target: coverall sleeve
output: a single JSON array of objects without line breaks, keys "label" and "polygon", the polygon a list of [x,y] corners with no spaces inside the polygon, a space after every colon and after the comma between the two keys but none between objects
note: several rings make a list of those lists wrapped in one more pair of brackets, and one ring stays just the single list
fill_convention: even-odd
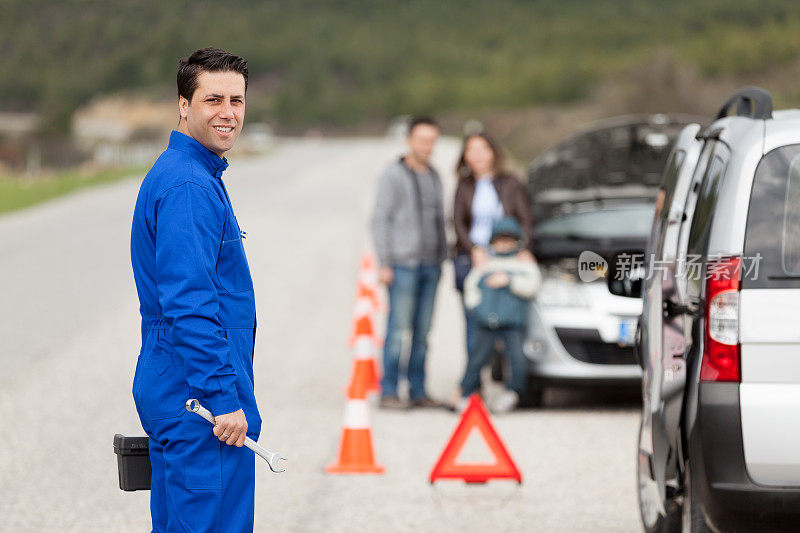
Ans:
[{"label": "coverall sleeve", "polygon": [[215,269],[224,227],[225,206],[213,191],[190,182],[166,190],[157,198],[155,206],[156,241],[156,272],[159,301],[164,315],[172,325],[172,346],[184,362],[189,388],[201,391],[208,409],[216,415],[231,413],[240,409],[236,385],[236,373],[228,357],[228,343],[217,315],[219,308],[218,294],[214,281]]},{"label": "coverall sleeve", "polygon": [[381,266],[390,266],[393,262],[391,255],[391,222],[395,206],[395,196],[394,185],[390,171],[387,169],[380,177],[378,182],[376,202],[371,222],[371,227],[374,245],[377,257]]},{"label": "coverall sleeve", "polygon": [[524,299],[532,299],[540,289],[541,285],[541,274],[538,265],[532,262],[526,262],[521,264],[517,270],[511,275],[511,279],[509,287],[512,293],[517,296]]}]

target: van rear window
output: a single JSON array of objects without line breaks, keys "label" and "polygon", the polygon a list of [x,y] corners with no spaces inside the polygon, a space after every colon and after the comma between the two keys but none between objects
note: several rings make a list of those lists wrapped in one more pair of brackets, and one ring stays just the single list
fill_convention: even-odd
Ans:
[{"label": "van rear window", "polygon": [[743,276],[742,288],[800,288],[800,145],[790,145],[773,150],[763,157],[757,168],[753,184],[748,215],[744,254],[752,266],[757,262],[757,275]]}]

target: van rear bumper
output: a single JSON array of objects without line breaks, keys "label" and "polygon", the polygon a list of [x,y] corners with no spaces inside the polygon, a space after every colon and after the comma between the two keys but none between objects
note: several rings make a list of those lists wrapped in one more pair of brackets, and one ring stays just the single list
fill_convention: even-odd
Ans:
[{"label": "van rear bumper", "polygon": [[707,519],[715,529],[726,531],[764,530],[771,528],[783,528],[800,523],[800,487],[779,487],[756,484],[750,477],[747,470],[743,448],[739,383],[699,383],[697,419],[689,442],[689,455],[693,477],[697,484],[696,489]]},{"label": "van rear bumper", "polygon": [[[800,405],[800,383],[754,383],[742,382],[739,390],[745,463],[750,477],[757,484],[769,486],[800,486]],[[796,346],[793,355],[798,355]]]}]

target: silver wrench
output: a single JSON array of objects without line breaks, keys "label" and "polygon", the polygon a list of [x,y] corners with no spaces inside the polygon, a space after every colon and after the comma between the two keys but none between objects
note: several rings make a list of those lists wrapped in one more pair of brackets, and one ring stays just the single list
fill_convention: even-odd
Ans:
[{"label": "silver wrench", "polygon": [[[255,453],[263,458],[267,463],[272,472],[279,473],[286,470],[277,466],[279,460],[287,460],[285,456],[278,452],[270,452],[248,437],[246,437],[244,445]],[[189,399],[186,403],[186,410],[197,414],[212,424],[215,424],[215,418],[213,414],[202,406],[197,399]]]}]

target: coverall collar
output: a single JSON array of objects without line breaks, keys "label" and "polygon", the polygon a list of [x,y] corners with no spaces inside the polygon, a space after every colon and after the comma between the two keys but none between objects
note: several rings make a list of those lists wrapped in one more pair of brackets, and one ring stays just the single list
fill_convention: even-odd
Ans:
[{"label": "coverall collar", "polygon": [[209,172],[209,173],[217,178],[221,178],[223,172],[228,166],[227,160],[223,157],[221,157],[208,149],[195,139],[183,133],[172,130],[169,142],[169,148],[184,152],[189,155],[203,165]]}]

